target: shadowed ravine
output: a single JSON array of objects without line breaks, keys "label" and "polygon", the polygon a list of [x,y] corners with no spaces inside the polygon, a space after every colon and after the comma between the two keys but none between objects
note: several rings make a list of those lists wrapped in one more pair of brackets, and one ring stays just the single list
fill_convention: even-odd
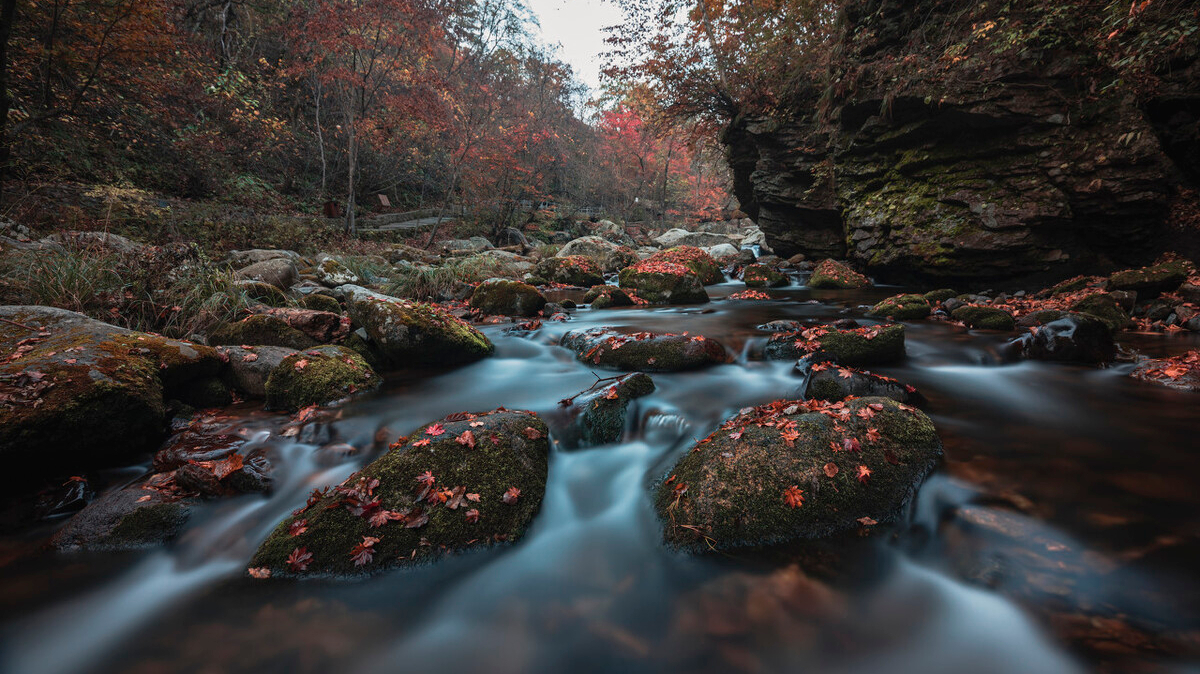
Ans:
[{"label": "shadowed ravine", "polygon": [[[862,316],[862,308],[898,290],[812,291],[798,285],[771,291],[771,302],[724,301],[741,283],[709,287],[714,303],[701,308],[582,310],[527,337],[507,335],[502,325],[483,328],[496,345],[496,357],[448,373],[404,378],[339,410],[335,421],[288,439],[277,432],[289,418],[246,407],[227,411],[229,429],[272,449],[277,488],[271,497],[241,497],[205,505],[176,544],[146,553],[31,555],[14,542],[3,554],[21,558],[0,569],[4,672],[491,671],[713,671],[1069,672],[1117,661],[1133,645],[1182,666],[1189,634],[1200,618],[1195,517],[1200,495],[1187,477],[1200,471],[1190,395],[1123,377],[1130,365],[1099,369],[1029,361],[1005,366],[994,353],[1002,338],[939,322],[909,323],[905,364],[876,370],[918,387],[946,448],[946,463],[923,485],[906,524],[821,547],[803,572],[758,553],[688,556],[665,549],[648,491],[680,454],[740,408],[792,396],[800,383],[790,363],[757,360],[766,335],[754,327],[771,320]],[[514,545],[381,574],[366,581],[253,581],[243,574],[256,546],[314,488],[338,483],[378,454],[377,432],[386,426],[388,441],[452,412],[528,408],[550,419],[560,401],[594,382],[592,371],[554,343],[568,330],[603,325],[703,335],[719,340],[737,357],[733,363],[694,373],[653,375],[658,390],[637,402],[635,419],[620,444],[552,453],[544,503],[527,534]],[[1196,349],[1200,338],[1175,336],[1154,351]],[[336,440],[359,448],[353,457],[320,450]],[[1126,341],[1162,339],[1128,334]]]}]

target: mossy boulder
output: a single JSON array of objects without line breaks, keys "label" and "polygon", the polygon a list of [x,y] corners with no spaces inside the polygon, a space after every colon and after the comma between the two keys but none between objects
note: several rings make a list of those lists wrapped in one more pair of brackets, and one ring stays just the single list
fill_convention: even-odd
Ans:
[{"label": "mossy boulder", "polygon": [[903,325],[895,325],[840,329],[829,327],[816,327],[793,333],[777,333],[770,338],[764,350],[764,357],[773,360],[787,360],[807,358],[813,362],[833,361],[846,366],[884,365],[902,361],[905,356],[905,333]]},{"label": "mossy boulder", "polygon": [[706,337],[655,333],[650,332],[620,333],[610,328],[601,327],[568,332],[563,337],[559,345],[574,352],[581,362],[617,370],[649,372],[671,372],[697,369],[717,364],[728,362],[729,358],[724,348],[720,343]]},{"label": "mossy boulder", "polygon": [[494,346],[484,335],[464,321],[435,305],[391,297],[356,286],[349,285],[341,287],[346,293],[347,305],[351,319],[366,330],[371,346],[393,367],[449,366],[472,362],[494,354]]},{"label": "mossy boulder", "polygon": [[[519,540],[540,507],[545,489],[549,448],[547,425],[532,412],[501,410],[479,414],[456,414],[421,428],[334,490],[314,496],[300,512],[284,520],[260,547],[249,566],[269,569],[272,576],[345,576],[422,563],[440,556]],[[355,549],[371,539],[370,554],[354,557]]]},{"label": "mossy boulder", "polygon": [[1032,328],[1031,332],[1022,336],[1010,343],[1009,348],[1026,358],[1041,360],[1092,363],[1110,362],[1117,354],[1110,327],[1102,319],[1088,314],[1070,313]]},{"label": "mossy boulder", "polygon": [[938,289],[924,294],[923,297],[931,306],[938,306],[947,299],[957,297],[959,293],[952,289]]},{"label": "mossy boulder", "polygon": [[1083,298],[1070,307],[1071,311],[1081,313],[1089,314],[1098,318],[1105,322],[1114,333],[1131,326],[1132,322],[1129,317],[1113,297],[1105,293],[1096,293]]},{"label": "mossy boulder", "polygon": [[1045,309],[1025,314],[1016,320],[1016,326],[1024,328],[1029,328],[1043,325],[1057,320],[1069,314],[1069,312],[1053,309]]},{"label": "mossy boulder", "polygon": [[339,313],[300,308],[264,308],[257,309],[256,314],[268,315],[281,319],[289,326],[303,333],[319,344],[325,344],[339,341],[345,338],[349,331],[350,321]]},{"label": "mossy boulder", "polygon": [[52,538],[51,544],[59,550],[133,550],[160,546],[178,537],[191,516],[192,501],[172,499],[157,490],[148,490],[133,486],[103,495],[71,518]]},{"label": "mossy boulder", "polygon": [[267,346],[246,346],[224,346],[217,348],[228,360],[228,364],[223,373],[224,380],[227,385],[255,398],[264,398],[266,394],[266,383],[272,371],[286,358],[296,353],[297,350],[285,347]]},{"label": "mossy boulder", "polygon": [[619,286],[631,290],[641,299],[651,304],[661,305],[676,304],[700,304],[709,302],[709,298],[699,277],[688,268],[680,264],[657,262],[646,260],[622,270],[619,275]]},{"label": "mossy boulder", "polygon": [[656,389],[651,377],[643,373],[624,375],[615,381],[601,383],[571,400],[571,404],[561,413],[565,418],[565,429],[555,438],[568,447],[584,447],[614,443],[622,437],[631,404],[637,399],[650,394]]},{"label": "mossy boulder", "polygon": [[298,303],[302,307],[310,310],[334,313],[341,313],[342,309],[341,304],[334,298],[330,296],[318,293],[312,293],[301,298]]},{"label": "mossy boulder", "polygon": [[766,546],[798,539],[817,539],[856,529],[862,517],[883,523],[895,520],[942,456],[942,446],[932,422],[919,410],[879,396],[836,403],[817,401],[778,401],[738,415],[683,455],[654,493],[654,505],[664,525],[664,538],[670,546],[695,552]]},{"label": "mossy boulder", "polygon": [[783,274],[765,265],[755,264],[746,267],[743,273],[743,281],[747,287],[779,287],[788,285],[788,278]]},{"label": "mossy boulder", "polygon": [[555,257],[566,257],[581,255],[595,261],[599,268],[606,272],[615,272],[638,261],[637,253],[626,247],[606,240],[598,236],[585,236],[573,240],[564,246],[556,253]]},{"label": "mossy boulder", "polygon": [[237,278],[243,280],[258,281],[272,285],[282,290],[289,288],[295,283],[299,275],[298,269],[293,259],[286,257],[280,257],[259,261],[239,270],[236,274]]},{"label": "mossy boulder", "polygon": [[502,279],[490,279],[477,286],[470,300],[470,305],[486,314],[528,317],[536,316],[546,304],[546,299],[535,287],[521,282]]},{"label": "mossy boulder", "polygon": [[1195,270],[1192,264],[1185,260],[1176,260],[1139,269],[1127,270],[1109,276],[1108,285],[1109,290],[1123,290],[1137,292],[1139,299],[1148,299],[1164,292],[1171,292],[1180,287]]},{"label": "mossy boulder", "polygon": [[343,263],[333,257],[324,257],[318,263],[315,270],[316,277],[319,282],[330,287],[337,287],[347,284],[358,284],[362,282],[359,276]]},{"label": "mossy boulder", "polygon": [[290,304],[284,291],[273,285],[256,281],[239,281],[234,286],[245,294],[248,299],[264,304],[270,307],[285,307]]},{"label": "mossy boulder", "polygon": [[703,285],[710,285],[724,282],[725,278],[720,265],[713,257],[701,249],[693,246],[684,245],[670,248],[656,253],[645,261],[651,263],[661,263],[682,265],[692,271],[700,280]]},{"label": "mossy boulder", "polygon": [[914,320],[928,317],[932,312],[930,301],[920,294],[901,294],[886,299],[876,304],[870,311],[869,315],[889,318],[895,320]]},{"label": "mossy boulder", "polygon": [[326,405],[366,391],[375,390],[381,383],[381,379],[360,355],[347,348],[336,346],[323,346],[286,356],[269,376],[265,384],[266,404],[269,409],[292,411],[312,405]]},{"label": "mossy boulder", "polygon": [[6,467],[4,482],[19,481],[126,463],[152,448],[165,436],[166,399],[183,397],[194,383],[206,381],[219,373],[223,364],[216,349],[119,328],[63,309],[33,306],[0,306],[0,340],[5,358],[0,365],[0,457]]},{"label": "mossy boulder", "polygon": [[556,257],[546,258],[538,262],[532,274],[551,283],[583,287],[590,287],[605,283],[599,265],[590,258],[580,255],[570,255],[563,257]]},{"label": "mossy boulder", "polygon": [[1015,329],[1015,321],[1012,315],[1005,311],[997,308],[973,305],[968,305],[957,308],[951,313],[951,317],[972,329],[978,329],[1008,331]]},{"label": "mossy boulder", "polygon": [[815,289],[856,289],[872,286],[871,281],[865,276],[855,271],[845,263],[830,259],[821,261],[814,269],[808,283],[808,287]]},{"label": "mossy boulder", "polygon": [[257,346],[280,346],[299,350],[318,345],[318,341],[289,325],[284,319],[269,315],[254,315],[239,321],[222,325],[208,336],[209,345],[216,346],[246,345]]},{"label": "mossy boulder", "polygon": [[1051,297],[1076,293],[1094,284],[1099,284],[1102,279],[1094,276],[1078,276],[1060,282],[1048,289],[1038,294]]},{"label": "mossy boulder", "polygon": [[591,305],[592,309],[603,309],[613,307],[633,306],[634,302],[630,296],[618,287],[606,285],[598,285],[591,288],[584,296],[583,302]]},{"label": "mossy boulder", "polygon": [[890,377],[842,366],[837,366],[827,363],[806,363],[807,374],[803,397],[809,400],[841,401],[850,396],[859,397],[884,397],[900,402],[909,402],[916,390]]}]

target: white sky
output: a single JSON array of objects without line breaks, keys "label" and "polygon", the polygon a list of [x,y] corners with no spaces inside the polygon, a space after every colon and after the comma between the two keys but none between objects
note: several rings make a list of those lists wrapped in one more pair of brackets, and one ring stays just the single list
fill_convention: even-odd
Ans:
[{"label": "white sky", "polygon": [[571,65],[578,78],[595,92],[599,91],[600,71],[603,66],[601,56],[606,50],[604,27],[620,23],[622,16],[620,10],[614,4],[600,0],[527,0],[528,5],[538,17],[545,42],[550,45],[558,45],[560,58]]}]

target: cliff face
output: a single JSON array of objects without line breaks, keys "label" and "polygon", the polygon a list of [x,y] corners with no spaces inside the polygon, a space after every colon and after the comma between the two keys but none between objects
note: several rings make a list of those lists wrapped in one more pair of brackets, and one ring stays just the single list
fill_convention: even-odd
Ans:
[{"label": "cliff face", "polygon": [[[1138,80],[1105,64],[1105,2],[1014,3],[1039,6],[1002,13],[989,3],[933,1],[849,0],[844,11],[830,69],[795,97],[786,112],[735,120],[725,134],[738,197],[778,253],[851,258],[882,278],[985,282],[1033,274],[1064,275],[1101,266],[1141,262],[1158,252],[1170,201],[1180,188],[1200,179],[1200,71],[1195,56],[1200,33],[1185,34],[1170,48],[1174,61],[1152,64],[1158,71]],[[1177,11],[1194,19],[1194,8]]]}]

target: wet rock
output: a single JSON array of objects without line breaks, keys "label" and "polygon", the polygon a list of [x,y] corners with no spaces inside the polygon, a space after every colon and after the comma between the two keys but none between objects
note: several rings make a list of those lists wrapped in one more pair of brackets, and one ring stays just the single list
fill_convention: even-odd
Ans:
[{"label": "wet rock", "polygon": [[741,266],[747,266],[756,263],[757,258],[753,250],[746,248],[739,250],[737,263]]},{"label": "wet rock", "polygon": [[529,317],[537,315],[546,305],[546,299],[535,287],[521,282],[502,279],[491,279],[478,285],[471,297],[470,305],[488,315],[500,315]]},{"label": "wet rock", "polygon": [[682,265],[693,272],[700,280],[702,284],[707,285],[722,283],[725,279],[719,263],[711,256],[699,248],[691,246],[678,246],[653,254],[644,262],[652,264],[658,263]]},{"label": "wet rock", "polygon": [[746,267],[743,273],[743,280],[746,286],[751,287],[779,287],[788,285],[789,282],[786,276],[764,265],[755,264]]},{"label": "wet rock", "polygon": [[747,411],[731,420],[684,455],[654,492],[654,505],[664,525],[664,538],[670,546],[695,551],[767,546],[795,539],[821,538],[858,528],[863,517],[877,523],[895,520],[942,455],[942,446],[932,422],[920,411],[886,398],[859,398],[846,403],[779,401]]},{"label": "wet rock", "polygon": [[291,326],[284,319],[270,315],[253,315],[240,321],[223,325],[212,332],[208,338],[209,345],[216,346],[249,345],[254,346],[275,346],[291,348],[297,350],[315,346],[320,342]]},{"label": "wet rock", "polygon": [[1009,347],[1027,358],[1042,360],[1093,363],[1111,362],[1116,356],[1116,347],[1109,328],[1101,319],[1085,314],[1067,314],[1039,326],[1035,326],[1031,333],[1024,335],[1010,343]]},{"label": "wet rock", "polygon": [[951,313],[951,317],[972,329],[1008,331],[1015,329],[1015,321],[1011,314],[1003,310],[991,307],[971,305],[957,307]]},{"label": "wet rock", "polygon": [[599,285],[591,288],[584,296],[583,303],[590,304],[593,309],[601,309],[613,307],[633,306],[634,302],[626,293],[618,287],[604,285]]},{"label": "wet rock", "polygon": [[578,256],[587,257],[595,262],[599,269],[605,272],[615,272],[638,261],[638,257],[631,249],[611,242],[601,237],[593,235],[577,238],[566,244],[555,256],[563,258]]},{"label": "wet rock", "polygon": [[646,374],[636,373],[621,377],[615,381],[601,383],[572,399],[569,407],[565,412],[568,422],[566,429],[555,436],[568,446],[593,446],[617,442],[622,437],[631,403],[636,399],[650,394],[656,389],[653,380]]},{"label": "wet rock", "polygon": [[235,282],[235,287],[246,295],[249,299],[263,304],[269,307],[283,307],[288,306],[289,302],[288,298],[284,291],[273,285],[257,281],[244,281]]},{"label": "wet rock", "polygon": [[1133,311],[1136,305],[1137,297],[1136,292],[1132,291],[1117,290],[1109,293],[1120,308],[1128,314]]},{"label": "wet rock", "polygon": [[349,331],[349,321],[344,320],[340,313],[298,308],[267,308],[258,310],[259,314],[272,316],[281,319],[289,326],[303,333],[318,343],[324,344],[338,341],[345,338]]},{"label": "wet rock", "polygon": [[809,287],[815,289],[854,289],[868,287],[872,285],[869,279],[855,271],[846,264],[832,259],[824,259],[814,269],[808,283]]},{"label": "wet rock", "polygon": [[804,363],[802,368],[807,370],[807,378],[803,390],[803,398],[810,400],[840,401],[850,396],[861,397],[885,397],[905,404],[912,399],[915,391],[912,387],[902,384],[893,378],[851,368],[823,363]]},{"label": "wet rock", "polygon": [[316,277],[319,282],[329,287],[336,287],[347,284],[359,284],[362,280],[358,275],[338,259],[331,257],[324,257],[318,261],[316,269]]},{"label": "wet rock", "polygon": [[225,433],[209,433],[188,429],[173,436],[155,455],[153,461],[154,470],[161,473],[173,471],[191,462],[220,460],[236,453],[241,446],[245,444],[245,440],[238,436]]},{"label": "wet rock", "polygon": [[495,347],[482,333],[438,306],[386,296],[358,286],[348,285],[341,288],[345,294],[350,318],[365,329],[371,347],[392,366],[405,367],[437,365],[442,366],[456,365],[475,361],[492,355]]},{"label": "wet rock", "polygon": [[563,336],[560,346],[575,352],[579,361],[611,369],[647,372],[670,372],[690,370],[727,362],[728,357],[724,348],[720,343],[705,337],[639,332],[624,334],[609,328],[594,328],[572,331]]},{"label": "wet rock", "polygon": [[87,468],[117,465],[153,448],[166,434],[166,399],[178,398],[195,383],[216,376],[223,365],[219,354],[212,348],[118,328],[67,310],[46,307],[0,306],[0,344],[8,357],[0,366],[0,455],[12,479],[28,480],[58,474],[71,474]]},{"label": "wet rock", "polygon": [[287,357],[297,352],[297,350],[285,347],[265,346],[260,347],[242,346],[222,346],[217,349],[228,358],[228,366],[223,374],[228,385],[252,397],[264,398],[266,394],[266,381],[272,371]]},{"label": "wet rock", "polygon": [[870,311],[869,315],[889,318],[895,320],[912,320],[926,318],[933,312],[928,299],[924,296],[916,294],[901,294],[886,299],[876,304]]},{"label": "wet rock", "polygon": [[923,297],[929,304],[935,307],[947,300],[956,297],[959,293],[952,289],[938,289],[924,294]]},{"label": "wet rock", "polygon": [[1200,305],[1200,286],[1189,283],[1184,283],[1179,288],[1177,292],[1184,302]]},{"label": "wet rock", "polygon": [[250,567],[270,569],[272,577],[306,575],[348,575],[425,562],[442,555],[519,540],[539,508],[545,489],[549,448],[546,425],[533,413],[501,410],[475,415],[457,414],[421,428],[333,491],[311,497],[308,506],[282,522],[257,552]]},{"label": "wet rock", "polygon": [[1194,350],[1182,355],[1168,359],[1153,359],[1140,362],[1130,375],[1135,378],[1169,387],[1178,390],[1188,392],[1200,392],[1200,351]]},{"label": "wet rock", "polygon": [[1140,299],[1145,299],[1155,297],[1164,292],[1171,292],[1179,288],[1195,270],[1189,261],[1179,260],[1143,268],[1123,271],[1111,275],[1108,281],[1108,289],[1113,290],[1135,291]]},{"label": "wet rock", "polygon": [[798,332],[806,328],[806,324],[802,321],[786,320],[777,320],[756,326],[756,329],[767,332],[784,332],[791,333]]},{"label": "wet rock", "polygon": [[1114,333],[1132,325],[1130,318],[1121,308],[1113,297],[1104,293],[1088,295],[1071,306],[1071,310],[1075,312],[1090,314],[1104,321]]},{"label": "wet rock", "polygon": [[855,328],[814,327],[795,333],[781,333],[772,336],[764,350],[764,357],[773,360],[792,360],[800,358],[808,358],[815,362],[833,361],[846,366],[880,365],[898,362],[905,357],[904,325],[896,325]]},{"label": "wet rock", "polygon": [[258,281],[272,285],[282,290],[286,290],[297,281],[299,274],[295,263],[292,259],[284,257],[264,260],[250,265],[239,270],[236,274],[237,278],[247,280]]},{"label": "wet rock", "polygon": [[148,490],[135,486],[105,494],[71,518],[52,538],[51,543],[59,550],[93,549],[98,550],[124,550],[156,547],[175,539],[181,532],[191,514],[191,502],[173,499],[153,490]]},{"label": "wet rock", "polygon": [[342,310],[341,304],[334,298],[330,296],[318,293],[314,293],[303,296],[298,302],[301,307],[309,310],[327,312],[336,314],[340,314]]},{"label": "wet rock", "polygon": [[547,280],[548,282],[581,287],[590,287],[605,283],[599,265],[590,258],[579,255],[572,256],[547,258],[538,262],[533,274],[537,277]]},{"label": "wet rock", "polygon": [[710,301],[699,277],[684,265],[646,260],[620,271],[619,284],[621,288],[632,290],[639,298],[651,304],[701,304]]},{"label": "wet rock", "polygon": [[360,393],[373,390],[381,384],[381,379],[360,355],[348,348],[336,346],[324,346],[296,353],[284,358],[268,377],[265,387],[267,408],[292,411],[312,405],[326,405]]}]

